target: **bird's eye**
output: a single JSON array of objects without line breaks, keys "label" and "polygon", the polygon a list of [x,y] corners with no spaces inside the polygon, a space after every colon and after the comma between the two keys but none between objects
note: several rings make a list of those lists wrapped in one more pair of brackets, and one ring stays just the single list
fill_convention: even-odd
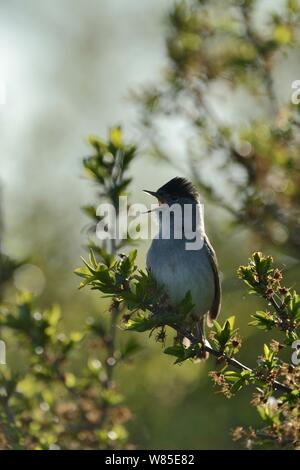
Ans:
[{"label": "bird's eye", "polygon": [[163,195],[158,194],[157,200],[158,199],[159,206],[165,203],[166,202],[164,197],[161,196]]}]

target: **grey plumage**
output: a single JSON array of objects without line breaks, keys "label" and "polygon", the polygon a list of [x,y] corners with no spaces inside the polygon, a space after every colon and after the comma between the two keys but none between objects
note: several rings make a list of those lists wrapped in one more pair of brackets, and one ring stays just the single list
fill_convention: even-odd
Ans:
[{"label": "grey plumage", "polygon": [[[158,283],[163,285],[172,303],[176,304],[182,300],[190,289],[194,306],[194,315],[202,322],[203,317],[207,314],[207,322],[210,326],[219,313],[221,300],[221,288],[216,255],[204,230],[204,224],[198,229],[203,231],[203,246],[196,250],[186,250],[186,238],[178,239],[171,236],[169,240],[160,236],[162,227],[160,223],[158,235],[152,241],[147,257],[147,266]],[[188,202],[198,208],[198,193],[192,184],[183,178],[176,178],[165,185],[154,194],[157,198],[170,206],[175,203]]]}]

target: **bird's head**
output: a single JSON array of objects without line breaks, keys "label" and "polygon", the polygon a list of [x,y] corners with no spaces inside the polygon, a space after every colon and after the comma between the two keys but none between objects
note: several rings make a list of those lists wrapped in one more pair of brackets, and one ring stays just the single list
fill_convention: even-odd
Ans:
[{"label": "bird's head", "polygon": [[147,193],[157,198],[159,204],[166,204],[170,206],[176,203],[180,204],[197,203],[199,202],[199,195],[196,189],[192,183],[186,179],[181,177],[175,177],[155,191],[143,190]]}]

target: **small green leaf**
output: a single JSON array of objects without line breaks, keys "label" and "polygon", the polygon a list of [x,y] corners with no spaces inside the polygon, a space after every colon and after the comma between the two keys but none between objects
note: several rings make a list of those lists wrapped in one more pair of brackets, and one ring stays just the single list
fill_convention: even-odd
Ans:
[{"label": "small green leaf", "polygon": [[152,318],[148,318],[140,316],[141,317],[137,317],[134,319],[135,320],[131,319],[126,323],[126,330],[136,331],[139,332],[143,332],[147,331],[152,330],[155,325],[156,327],[155,323]]}]

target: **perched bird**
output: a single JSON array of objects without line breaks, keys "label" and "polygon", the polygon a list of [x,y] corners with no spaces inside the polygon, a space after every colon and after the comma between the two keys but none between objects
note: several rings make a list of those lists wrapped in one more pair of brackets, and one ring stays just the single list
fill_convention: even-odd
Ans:
[{"label": "perched bird", "polygon": [[[147,193],[157,198],[159,205],[159,230],[152,242],[147,255],[147,267],[159,285],[163,285],[171,303],[176,304],[184,298],[189,290],[191,294],[194,306],[192,314],[201,336],[201,341],[205,342],[204,329],[204,320],[205,316],[210,327],[219,314],[221,299],[221,287],[217,261],[215,253],[205,232],[202,209],[199,199],[199,194],[193,184],[184,178],[175,177],[156,191],[143,190]],[[193,231],[194,240],[202,240],[201,246],[196,245],[191,249],[187,242],[191,242],[191,237],[186,235],[187,225],[189,232]],[[175,205],[182,208],[181,214],[172,216],[172,210]],[[181,237],[178,236],[178,228],[181,228]],[[185,210],[186,206],[190,209],[186,215]],[[169,217],[163,216],[169,211]]]}]

